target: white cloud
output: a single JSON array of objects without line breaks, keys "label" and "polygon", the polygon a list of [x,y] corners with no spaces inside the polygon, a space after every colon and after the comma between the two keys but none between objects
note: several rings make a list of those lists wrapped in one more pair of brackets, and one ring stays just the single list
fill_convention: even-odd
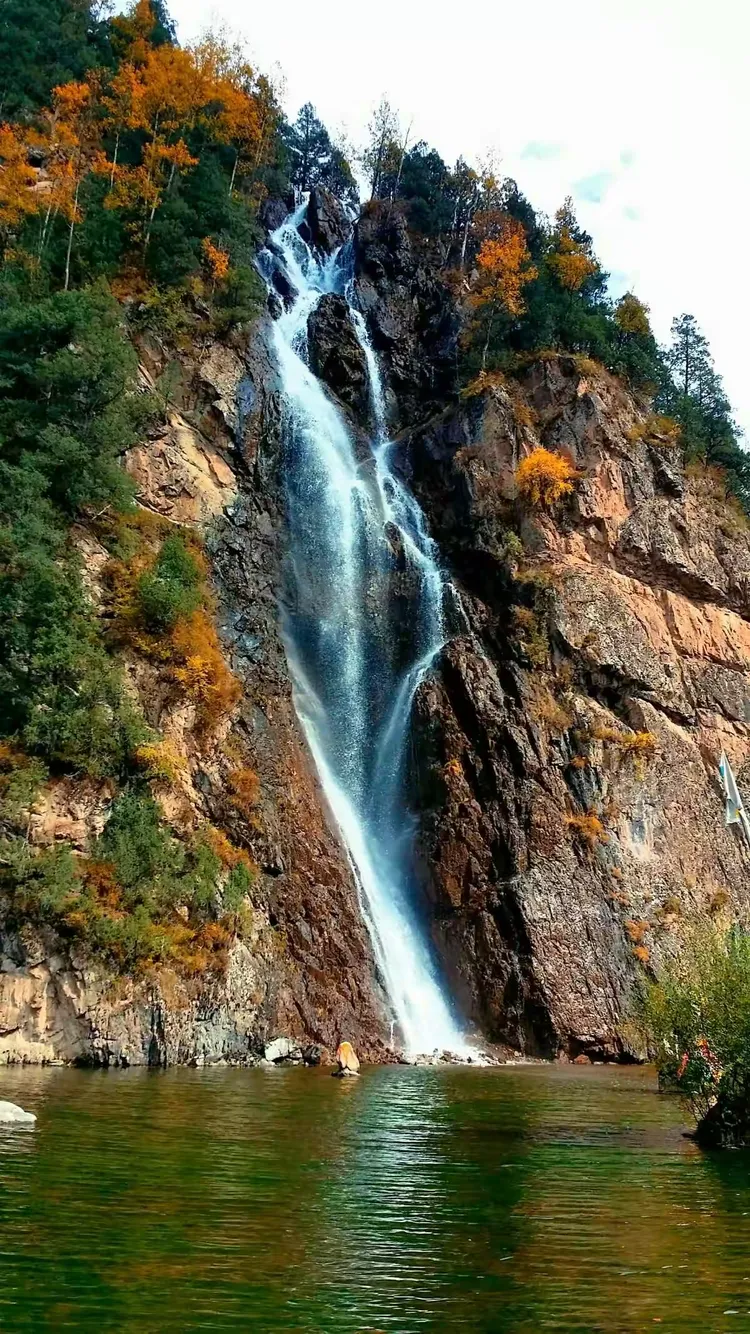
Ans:
[{"label": "white cloud", "polygon": [[[201,0],[170,0],[184,41],[215,19],[244,33],[257,62],[266,70],[277,62],[285,74],[289,110],[310,99],[330,126],[345,124],[354,140],[360,140],[372,109],[384,91],[413,125],[412,137],[428,139],[449,162],[461,154],[474,159],[493,147],[535,206],[551,214],[567,194],[576,194],[580,220],[592,234],[603,265],[633,286],[650,306],[657,334],[666,339],[672,316],[690,309],[704,329],[738,415],[750,437],[750,381],[746,330],[750,306],[750,277],[745,240],[750,209],[750,81],[747,76],[750,10],[745,0],[580,0],[573,9],[554,0],[536,0],[533,7],[467,0],[457,9],[440,0],[386,0],[366,9],[336,0],[315,11],[306,0],[248,7],[247,0],[219,0],[210,14]],[[590,183],[603,172],[612,176],[599,191]]]}]

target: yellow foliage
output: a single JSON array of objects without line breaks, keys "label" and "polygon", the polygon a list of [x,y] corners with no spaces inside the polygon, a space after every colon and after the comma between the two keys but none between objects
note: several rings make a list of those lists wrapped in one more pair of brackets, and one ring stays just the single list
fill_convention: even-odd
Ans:
[{"label": "yellow foliage", "polygon": [[551,509],[565,497],[573,492],[575,481],[581,476],[569,460],[542,447],[538,447],[520,462],[515,473],[516,486],[521,499],[535,508]]},{"label": "yellow foliage", "polygon": [[544,723],[552,733],[561,734],[569,729],[573,720],[571,715],[546,687],[540,687],[535,692],[532,705],[533,715],[536,720]]},{"label": "yellow foliage", "polygon": [[167,740],[141,744],[134,750],[134,759],[149,779],[160,780],[172,783],[187,769],[187,763],[184,757],[178,753],[172,743]]},{"label": "yellow foliage", "polygon": [[659,444],[673,446],[678,444],[681,436],[681,428],[678,422],[672,418],[659,414],[649,414],[643,421],[635,424],[628,432],[628,440],[635,441],[642,439],[651,440]]},{"label": "yellow foliage", "polygon": [[592,728],[590,734],[591,738],[616,747],[622,752],[625,757],[631,757],[643,761],[654,759],[656,751],[656,736],[648,731],[626,732],[604,725]]},{"label": "yellow foliage", "polygon": [[513,631],[527,656],[534,665],[540,667],[547,664],[549,653],[549,646],[544,627],[540,620],[537,612],[530,608],[516,605],[512,610],[512,625]]},{"label": "yellow foliage", "polygon": [[608,836],[601,820],[593,811],[578,815],[570,815],[566,817],[566,823],[575,841],[593,851],[598,844],[604,844],[608,843]]},{"label": "yellow foliage", "polygon": [[199,609],[190,616],[177,622],[169,638],[172,661],[176,664],[171,669],[172,678],[181,686],[184,693],[196,706],[196,718],[199,730],[205,734],[211,732],[221,718],[229,712],[236,702],[241,692],[239,683],[226,666],[219,644],[216,629],[204,609]]},{"label": "yellow foliage", "polygon": [[635,945],[632,951],[634,957],[644,966],[650,961],[650,952],[647,946],[643,945]]},{"label": "yellow foliage", "polygon": [[583,285],[587,278],[598,272],[598,265],[587,249],[586,243],[575,239],[574,232],[576,221],[572,211],[572,202],[568,199],[565,204],[556,214],[556,226],[553,236],[553,249],[547,257],[547,263],[563,287],[569,291],[578,291]]},{"label": "yellow foliage", "polygon": [[500,370],[487,371],[481,369],[477,376],[466,385],[461,391],[461,397],[466,398],[474,397],[492,388],[508,389],[508,382],[506,376]]},{"label": "yellow foliage", "polygon": [[601,363],[592,358],[582,354],[574,354],[573,358],[576,368],[581,375],[591,377],[603,372],[603,367]]},{"label": "yellow foliage", "polygon": [[644,759],[652,759],[656,751],[656,738],[654,734],[648,731],[641,731],[632,734],[628,734],[621,740],[620,744],[625,754]]},{"label": "yellow foliage", "polygon": [[227,778],[227,785],[230,792],[229,803],[247,818],[252,818],[260,796],[260,783],[257,775],[251,768],[243,767],[231,771]]},{"label": "yellow foliage", "polygon": [[642,302],[632,293],[628,292],[621,297],[616,306],[614,317],[617,324],[623,333],[632,335],[651,336],[651,329],[649,319],[649,307]]}]

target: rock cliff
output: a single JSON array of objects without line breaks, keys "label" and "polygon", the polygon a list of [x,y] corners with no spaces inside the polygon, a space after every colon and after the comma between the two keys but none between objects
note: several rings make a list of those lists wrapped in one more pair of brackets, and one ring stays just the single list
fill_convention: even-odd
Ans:
[{"label": "rock cliff", "polygon": [[[294,712],[277,617],[278,568],[282,555],[283,512],[279,488],[279,403],[267,342],[268,322],[260,320],[250,340],[210,340],[178,355],[154,338],[139,340],[143,384],[149,388],[169,364],[179,369],[164,421],[127,459],[141,506],[174,522],[203,530],[211,559],[217,617],[226,656],[242,688],[239,705],[208,743],[197,734],[193,709],[172,704],[159,672],[133,660],[128,669],[148,723],[160,730],[182,762],[178,783],[158,795],[172,826],[187,832],[206,819],[249,850],[259,870],[252,892],[252,930],[231,946],[226,969],[219,976],[182,976],[167,968],[151,968],[141,976],[118,976],[49,929],[19,923],[8,903],[0,911],[0,1060],[151,1064],[256,1061],[277,1035],[289,1037],[314,1060],[334,1052],[343,1035],[375,1059],[384,1051],[384,1006],[350,868],[328,820]],[[32,815],[32,839],[40,846],[66,841],[83,852],[103,826],[113,796],[111,785],[66,779],[53,782],[40,797]],[[226,778],[240,764],[257,776],[258,798],[250,812],[236,809]],[[92,535],[82,529],[78,540],[85,554],[89,592],[95,600],[100,596],[99,575],[108,555]]]},{"label": "rock cliff", "polygon": [[[647,406],[596,364],[564,355],[543,355],[510,378],[491,377],[460,396],[455,386],[459,316],[452,291],[424,250],[416,251],[400,212],[365,209],[352,239],[356,292],[384,370],[400,470],[423,506],[452,582],[449,642],[418,695],[412,749],[414,808],[418,817],[424,903],[452,988],[468,1019],[488,1038],[533,1055],[628,1059],[638,1054],[625,1022],[634,986],[673,947],[682,921],[747,913],[750,855],[736,828],[725,828],[715,763],[724,748],[740,775],[750,756],[750,530],[714,472],[683,467],[677,445]],[[181,759],[179,780],[158,794],[166,815],[186,833],[206,819],[248,851],[260,869],[252,891],[252,929],[230,946],[225,971],[205,977],[154,968],[138,976],[116,976],[48,928],[25,925],[7,903],[0,906],[0,1059],[148,1063],[256,1060],[274,1037],[291,1038],[273,1051],[308,1048],[313,1060],[347,1038],[364,1057],[386,1058],[386,1006],[349,866],[328,818],[294,710],[276,610],[285,530],[280,486],[281,410],[264,316],[249,336],[203,337],[187,350],[144,335],[138,342],[143,384],[171,383],[163,420],[126,460],[144,509],[205,534],[223,650],[241,687],[239,701],[209,742],[199,734],[194,709],[172,700],[157,669],[124,656],[129,679],[150,725],[159,728]],[[309,347],[317,371],[358,432],[369,424],[366,367],[343,301],[327,295],[310,318]],[[111,784],[53,779],[30,815],[29,837],[41,846],[65,841],[83,851],[103,826],[113,797]],[[538,446],[567,455],[579,473],[572,494],[551,512],[529,507],[516,495],[516,466]],[[326,254],[349,239],[350,225],[332,198],[320,190],[308,215],[307,235]],[[78,532],[90,596],[99,604],[107,555],[92,529]],[[239,763],[257,776],[258,794],[249,811],[232,800],[230,774]],[[394,634],[410,603],[394,589]],[[268,201],[267,225],[279,226],[286,206]]]},{"label": "rock cliff", "polygon": [[[750,755],[750,529],[717,475],[700,467],[684,472],[678,449],[649,410],[603,369],[571,357],[544,357],[513,380],[484,388],[401,439],[402,468],[418,494],[455,577],[463,614],[435,676],[420,693],[414,750],[423,810],[422,842],[436,934],[465,1006],[487,1033],[533,1053],[596,1057],[633,1055],[624,1021],[638,978],[672,948],[683,920],[748,913],[750,853],[738,827],[725,828],[716,764],[723,748],[740,774]],[[529,510],[514,494],[517,462],[539,446],[566,453],[580,473],[573,497],[552,515]]]}]

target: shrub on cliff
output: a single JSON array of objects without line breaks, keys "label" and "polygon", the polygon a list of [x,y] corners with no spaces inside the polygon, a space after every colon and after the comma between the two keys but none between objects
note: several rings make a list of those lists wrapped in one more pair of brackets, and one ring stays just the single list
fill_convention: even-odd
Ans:
[{"label": "shrub on cliff", "polygon": [[728,931],[706,926],[689,932],[678,957],[667,964],[659,981],[649,984],[638,1005],[639,1022],[655,1058],[662,1087],[677,1093],[689,1106],[698,1124],[698,1137],[715,1144],[750,1143],[750,1122],[743,1101],[750,1083],[750,935],[736,928]]},{"label": "shrub on cliff", "polygon": [[149,631],[159,633],[173,629],[179,618],[192,615],[200,605],[203,572],[194,554],[189,550],[179,533],[171,534],[163,543],[153,567],[142,575],[137,584],[137,597],[142,617]]},{"label": "shrub on cliff", "polygon": [[580,475],[571,462],[560,454],[538,447],[520,462],[515,473],[517,492],[522,501],[534,508],[550,510],[574,491],[574,482]]}]

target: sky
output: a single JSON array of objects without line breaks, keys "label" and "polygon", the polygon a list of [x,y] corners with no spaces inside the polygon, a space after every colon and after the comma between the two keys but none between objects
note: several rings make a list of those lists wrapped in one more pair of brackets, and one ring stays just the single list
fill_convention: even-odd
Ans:
[{"label": "sky", "polygon": [[284,107],[291,116],[309,100],[330,130],[344,128],[355,145],[362,142],[373,109],[384,93],[411,127],[411,142],[425,138],[451,165],[460,154],[474,164],[492,151],[537,209],[552,215],[567,194],[572,194],[580,222],[590,231],[614,296],[633,289],[650,307],[655,335],[666,342],[672,318],[686,310],[694,314],[709,340],[718,369],[750,447],[750,53],[750,0],[534,0],[534,4],[495,0],[384,0],[365,6],[334,0],[317,7],[304,0],[250,6],[243,0],[169,0],[181,42],[191,41],[212,22],[243,36],[258,68],[284,78]]}]

